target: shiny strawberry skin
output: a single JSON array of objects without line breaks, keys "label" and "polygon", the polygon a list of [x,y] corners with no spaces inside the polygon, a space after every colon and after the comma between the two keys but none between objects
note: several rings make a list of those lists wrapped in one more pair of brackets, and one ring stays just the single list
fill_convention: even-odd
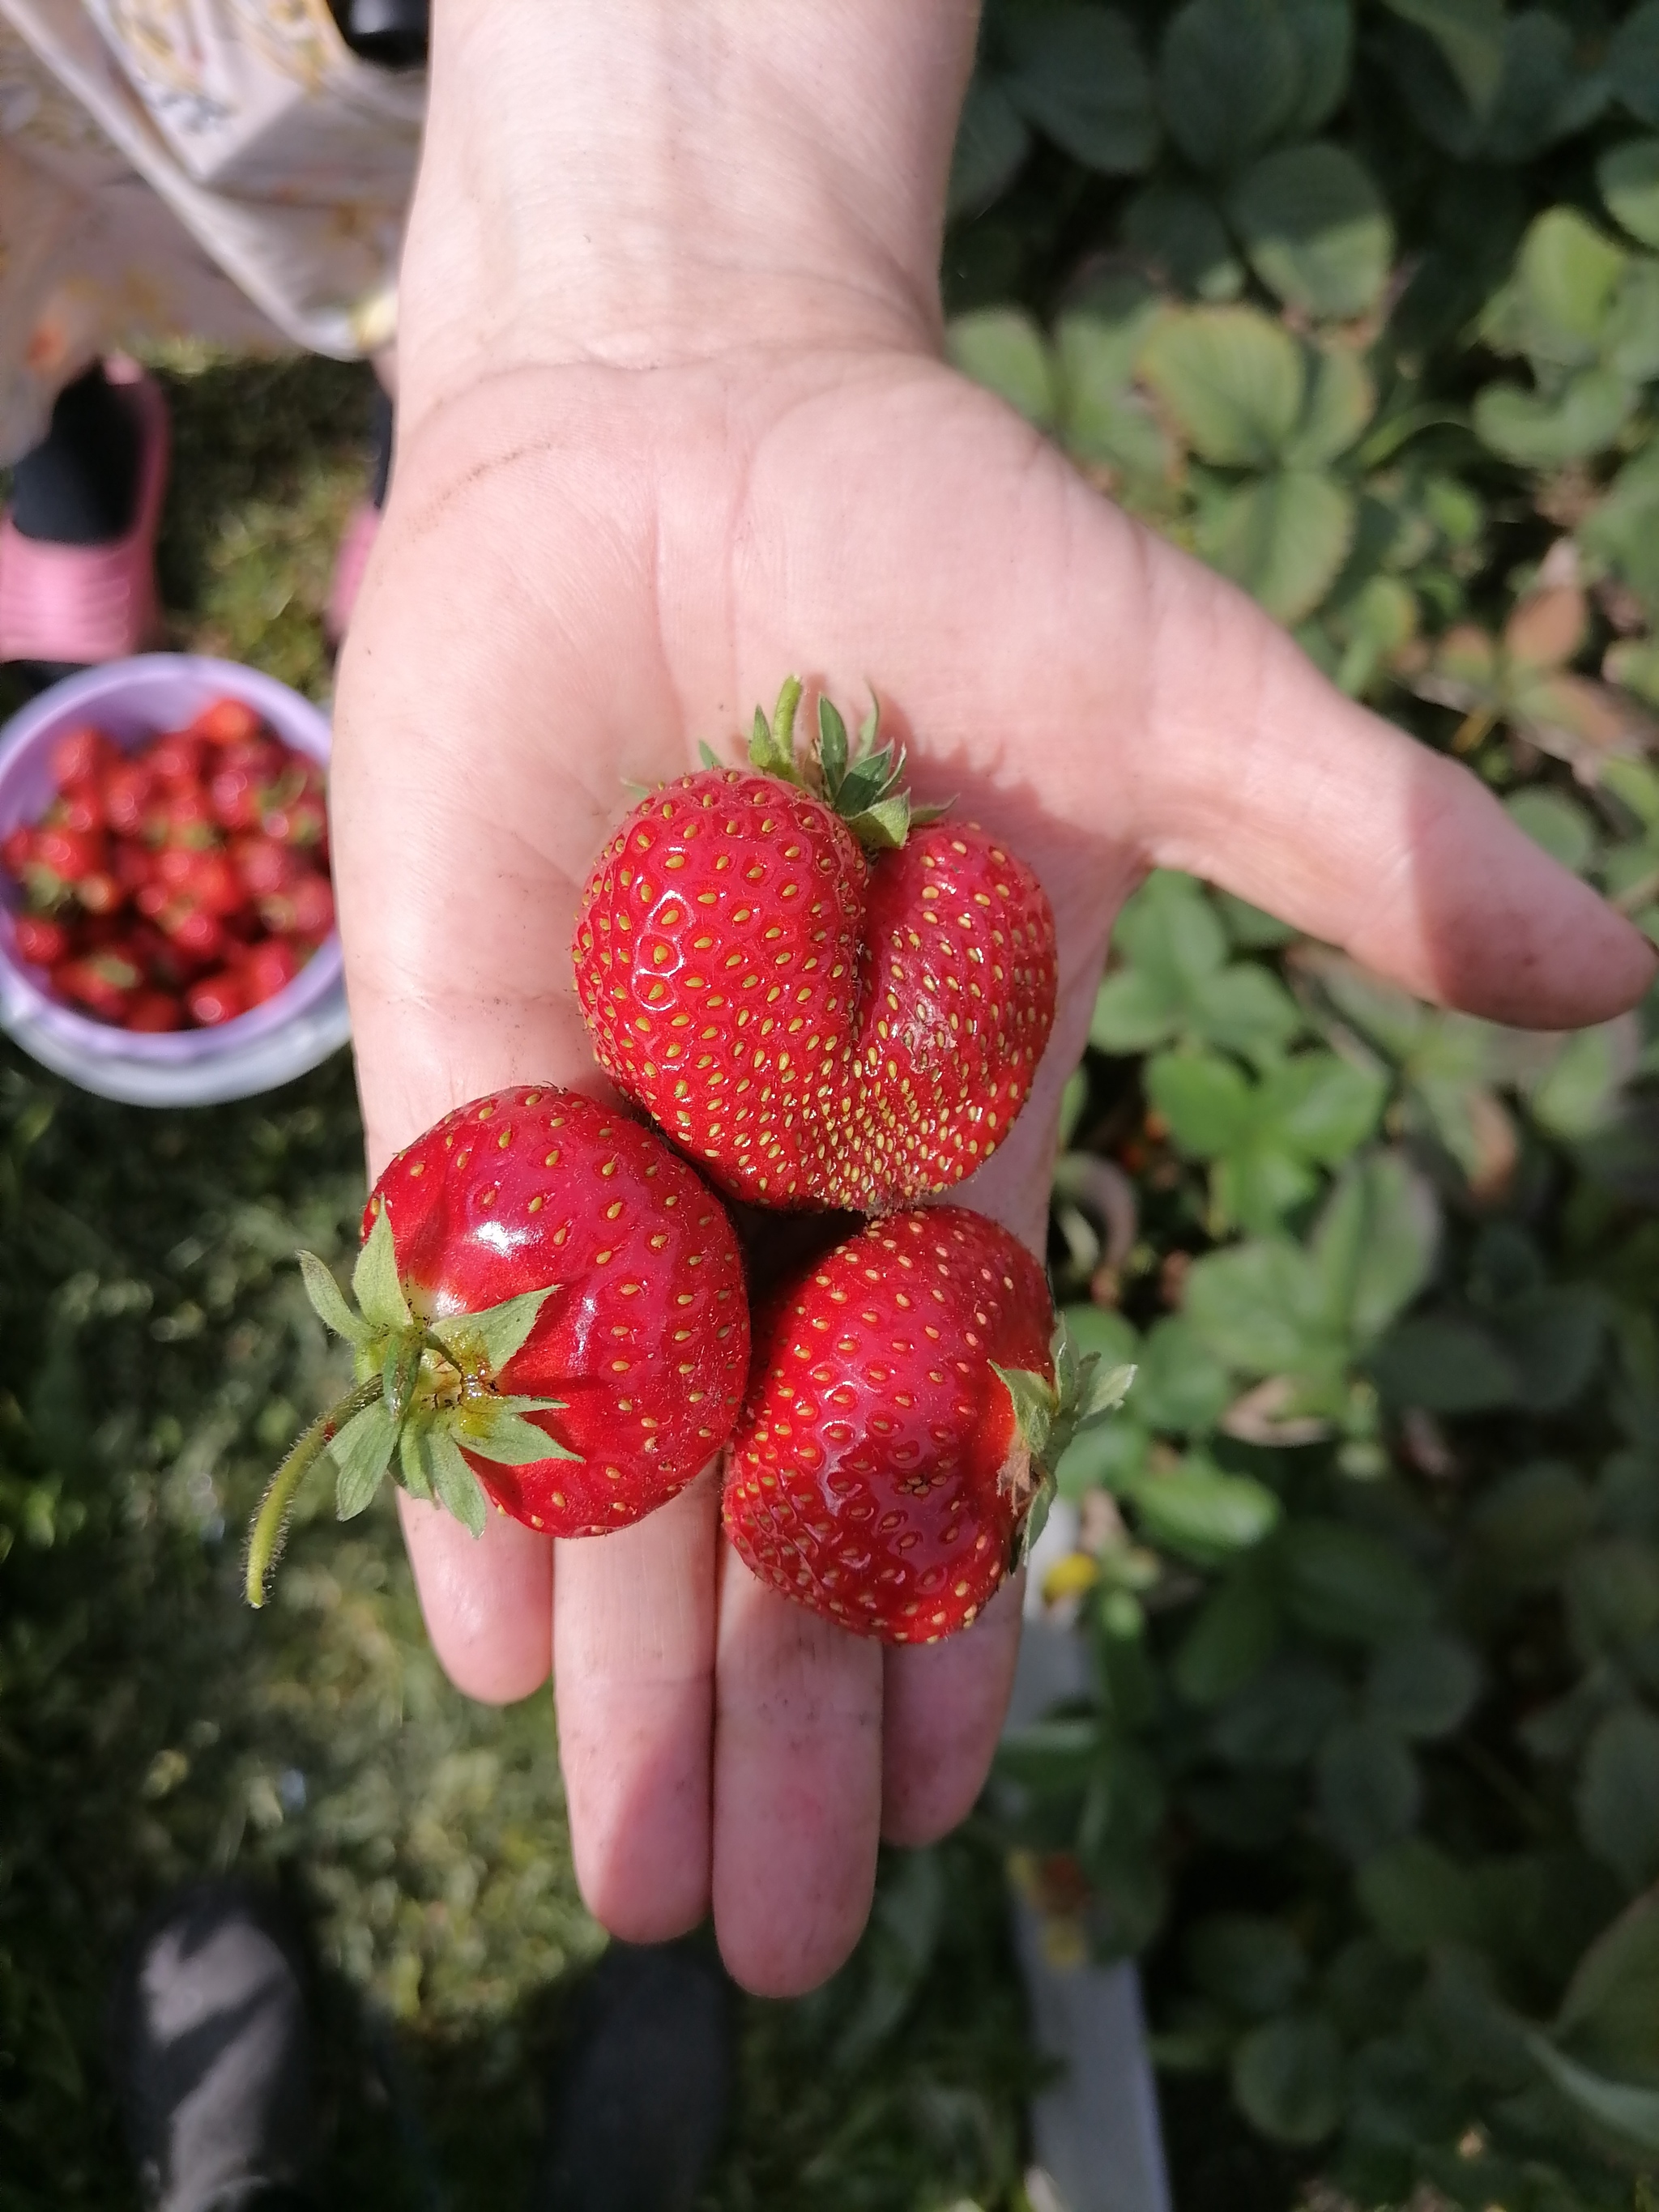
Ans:
[{"label": "shiny strawberry skin", "polygon": [[562,1399],[565,1409],[532,1417],[577,1456],[513,1467],[466,1455],[489,1497],[515,1520],[562,1536],[595,1534],[629,1524],[676,1495],[722,1446],[739,1408],[749,1359],[749,1320],[739,1253],[725,1211],[696,1173],[636,1121],[577,1094],[544,1086],[506,1090],[456,1109],[393,1160],[375,1187],[364,1217],[365,1235],[381,1205],[389,1208],[400,1276],[412,1308],[425,1317],[483,1310],[526,1291],[553,1286],[528,1339],[495,1378],[501,1392]]},{"label": "shiny strawberry skin", "polygon": [[1056,971],[1052,913],[1031,872],[975,827],[945,822],[913,830],[902,848],[870,860],[835,811],[811,793],[760,773],[710,769],[665,787],[630,814],[605,849],[585,890],[572,950],[577,988],[601,1066],[726,1191],[759,1206],[884,1211],[951,1186],[975,1170],[1000,1142],[1026,1097],[1053,1018]]},{"label": "shiny strawberry skin", "polygon": [[1040,1265],[998,1224],[958,1206],[940,1206],[889,1216],[867,1226],[788,1284],[757,1316],[750,1382],[728,1454],[722,1513],[726,1535],[758,1577],[842,1627],[896,1643],[932,1642],[972,1622],[1007,1572],[1023,1510],[1022,1455],[1010,1392],[993,1368],[1024,1368],[1051,1380],[1052,1305]]}]

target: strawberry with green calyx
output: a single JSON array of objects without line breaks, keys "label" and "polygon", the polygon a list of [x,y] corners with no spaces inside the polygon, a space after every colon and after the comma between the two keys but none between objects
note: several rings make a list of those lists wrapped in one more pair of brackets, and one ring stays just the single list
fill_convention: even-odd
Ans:
[{"label": "strawberry with green calyx", "polygon": [[722,1514],[727,1536],[757,1577],[844,1628],[898,1643],[930,1642],[971,1623],[1040,1529],[1053,1490],[1054,1468],[1073,1437],[1121,1404],[1133,1370],[1102,1369],[1093,1355],[1080,1358],[1054,1316],[1039,1263],[1000,1226],[965,1209],[939,1206],[877,1220],[799,1274],[757,1314],[750,1389],[729,1448]]},{"label": "strawberry with green calyx", "polygon": [[739,1407],[750,1344],[741,1259],[725,1211],[690,1167],[633,1119],[577,1094],[543,1085],[502,1091],[457,1109],[394,1158],[370,1195],[350,1307],[321,1261],[302,1255],[307,1291],[325,1322],[353,1345],[357,1387],[302,1436],[272,1482],[254,1525],[246,1572],[250,1601],[259,1603],[289,1505],[307,1471],[325,1452],[334,1462],[341,1517],[363,1510],[387,1472],[416,1498],[436,1500],[477,1534],[489,1504],[547,1534],[576,1537],[624,1526],[675,1496],[720,1449]]},{"label": "strawberry with green calyx", "polygon": [[854,747],[832,702],[819,700],[816,743],[798,758],[794,736],[801,686],[791,678],[771,723],[757,714],[747,771],[711,765],[649,795],[620,826],[586,886],[572,947],[576,986],[600,1065],[729,1195],[761,1206],[885,1212],[955,1184],[979,1167],[1003,1139],[1027,1096],[1052,1023],[1057,975],[1053,914],[1031,871],[983,831],[913,807],[902,787],[903,754],[878,743],[873,716]]}]

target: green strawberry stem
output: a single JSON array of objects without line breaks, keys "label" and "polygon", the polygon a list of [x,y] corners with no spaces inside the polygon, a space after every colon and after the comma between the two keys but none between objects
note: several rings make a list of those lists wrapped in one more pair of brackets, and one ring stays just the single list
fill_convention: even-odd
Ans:
[{"label": "green strawberry stem", "polygon": [[812,793],[830,805],[867,850],[893,850],[905,844],[910,828],[937,818],[947,810],[942,806],[917,807],[902,783],[907,761],[904,748],[878,744],[880,705],[875,702],[860,728],[856,749],[851,745],[844,718],[827,696],[817,698],[817,732],[798,760],[794,741],[797,714],[803,692],[801,679],[793,675],[785,679],[771,721],[757,708],[749,750],[752,767]]},{"label": "green strawberry stem", "polygon": [[248,1604],[258,1610],[265,1601],[268,1577],[280,1547],[289,1510],[303,1480],[337,1434],[354,1416],[383,1395],[383,1378],[376,1373],[313,1421],[295,1443],[268,1485],[251,1528],[245,1586]]},{"label": "green strawberry stem", "polygon": [[563,1408],[561,1400],[502,1393],[497,1382],[532,1332],[551,1287],[522,1292],[479,1312],[451,1314],[428,1321],[414,1313],[399,1276],[389,1212],[381,1202],[353,1273],[354,1308],[324,1262],[308,1252],[299,1255],[308,1299],[325,1325],[355,1347],[357,1386],[305,1430],[271,1480],[252,1525],[246,1579],[248,1602],[260,1607],[293,1499],[309,1470],[326,1454],[335,1462],[338,1516],[348,1519],[368,1508],[387,1473],[414,1497],[441,1504],[478,1537],[485,1526],[488,1500],[466,1454],[514,1467],[577,1455],[525,1416]]},{"label": "green strawberry stem", "polygon": [[1016,1510],[1015,1565],[1023,1565],[1045,1524],[1055,1489],[1058,1464],[1073,1439],[1083,1430],[1095,1425],[1120,1407],[1137,1371],[1132,1364],[1103,1370],[1098,1353],[1079,1356],[1063,1321],[1057,1318],[1050,1346],[1054,1380],[1030,1370],[994,1367],[1012,1400],[1018,1439],[1004,1473]]}]

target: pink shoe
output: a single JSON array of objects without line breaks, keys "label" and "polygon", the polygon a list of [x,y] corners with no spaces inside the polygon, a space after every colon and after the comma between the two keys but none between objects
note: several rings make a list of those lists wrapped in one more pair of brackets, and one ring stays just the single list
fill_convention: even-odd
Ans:
[{"label": "pink shoe", "polygon": [[344,639],[380,524],[381,510],[366,500],[352,511],[337,550],[325,619],[325,633],[337,648]]},{"label": "pink shoe", "polygon": [[118,356],[105,364],[109,383],[122,388],[138,420],[141,439],[137,503],[133,524],[123,539],[102,545],[63,545],[25,537],[8,517],[0,524],[0,660],[92,665],[121,659],[159,641],[161,628],[154,553],[167,483],[170,448],[169,420],[160,389],[135,362]]}]

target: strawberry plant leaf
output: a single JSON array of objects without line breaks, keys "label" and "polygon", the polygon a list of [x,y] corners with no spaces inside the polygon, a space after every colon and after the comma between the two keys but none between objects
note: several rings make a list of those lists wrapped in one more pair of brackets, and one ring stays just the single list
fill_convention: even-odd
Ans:
[{"label": "strawberry plant leaf", "polygon": [[432,1322],[430,1332],[464,1363],[481,1361],[491,1376],[499,1375],[528,1340],[552,1288],[520,1293],[479,1312],[444,1316]]},{"label": "strawberry plant leaf", "polygon": [[476,1537],[482,1536],[487,1516],[487,1502],[483,1488],[453,1437],[446,1430],[434,1427],[426,1441],[424,1455],[435,1498]]},{"label": "strawberry plant leaf", "polygon": [[384,1401],[377,1400],[352,1417],[328,1448],[337,1467],[337,1509],[340,1520],[354,1518],[369,1505],[389,1464],[398,1440],[397,1424]]},{"label": "strawberry plant leaf", "polygon": [[1085,1378],[1077,1424],[1079,1428],[1096,1422],[1121,1407],[1138,1372],[1134,1365],[1127,1364],[1107,1369],[1098,1364]]},{"label": "strawberry plant leaf", "polygon": [[399,1279],[389,1210],[382,1206],[360,1252],[353,1273],[353,1291],[365,1320],[376,1329],[410,1328],[414,1321]]},{"label": "strawberry plant leaf", "polygon": [[514,1466],[532,1465],[549,1459],[574,1459],[580,1457],[501,1401],[478,1413],[470,1408],[459,1430],[467,1449],[498,1463]]},{"label": "strawberry plant leaf", "polygon": [[358,1347],[368,1344],[373,1333],[366,1322],[353,1311],[328,1267],[315,1255],[305,1249],[297,1254],[307,1297],[317,1315],[333,1333]]}]

